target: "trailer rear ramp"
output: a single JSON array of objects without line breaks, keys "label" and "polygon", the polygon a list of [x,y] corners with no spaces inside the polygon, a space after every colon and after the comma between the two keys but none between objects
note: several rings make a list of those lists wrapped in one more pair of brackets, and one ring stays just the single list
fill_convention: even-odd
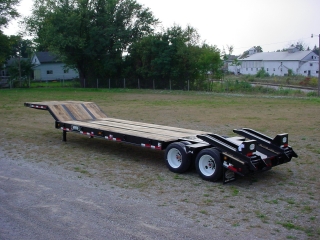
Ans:
[{"label": "trailer rear ramp", "polygon": [[63,141],[66,141],[67,132],[82,134],[94,138],[103,138],[107,140],[128,143],[158,150],[165,150],[165,155],[166,163],[170,171],[177,173],[182,173],[188,170],[194,161],[198,173],[204,180],[215,181],[223,177],[223,183],[231,182],[236,179],[236,176],[241,176],[269,170],[273,167],[291,161],[291,157],[299,157],[288,144],[288,133],[279,134],[273,138],[248,128],[235,129],[234,132],[242,137],[224,137],[213,133],[189,129],[145,123],[113,118],[108,117],[94,102],[74,101],[45,101],[43,102],[25,102],[24,105],[31,108],[49,111],[52,116],[55,120],[55,127],[63,131]]}]

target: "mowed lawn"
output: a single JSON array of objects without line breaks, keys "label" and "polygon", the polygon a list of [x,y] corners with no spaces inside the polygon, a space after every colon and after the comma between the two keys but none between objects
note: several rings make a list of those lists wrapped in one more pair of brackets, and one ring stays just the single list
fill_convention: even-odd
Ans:
[{"label": "mowed lawn", "polygon": [[[8,89],[0,90],[0,124],[1,147],[8,157],[22,158],[35,164],[42,163],[61,167],[79,173],[79,178],[84,177],[99,178],[102,182],[159,198],[159,208],[174,204],[188,217],[201,224],[215,228],[213,216],[219,216],[223,221],[220,226],[236,231],[244,228],[262,235],[266,234],[292,239],[320,239],[320,231],[320,98],[307,98],[260,95],[224,94],[201,92],[134,90],[115,90],[66,88]],[[240,178],[235,182],[225,185],[220,182],[207,182],[200,179],[194,170],[184,174],[175,174],[166,169],[162,151],[150,150],[130,145],[115,143],[100,139],[90,139],[81,135],[69,134],[67,143],[62,142],[62,133],[54,128],[54,120],[47,111],[37,110],[24,107],[24,101],[77,100],[96,102],[109,117],[208,131],[219,134],[232,136],[234,128],[249,127],[272,137],[277,134],[287,132],[289,136],[289,143],[299,156],[289,163],[276,167],[270,171],[255,176]],[[179,194],[179,201],[171,201],[172,194]]]}]

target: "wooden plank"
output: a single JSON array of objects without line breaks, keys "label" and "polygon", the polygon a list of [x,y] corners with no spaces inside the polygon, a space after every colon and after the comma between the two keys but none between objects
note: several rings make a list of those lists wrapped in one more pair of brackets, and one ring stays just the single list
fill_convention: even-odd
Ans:
[{"label": "wooden plank", "polygon": [[[104,131],[108,131],[117,132],[123,134],[127,134],[132,133],[134,136],[150,138],[160,140],[176,140],[180,138],[189,138],[193,139],[196,135],[205,133],[201,131],[198,132],[191,130],[188,132],[189,129],[183,129],[186,131],[182,132],[172,131],[172,129],[165,129],[166,126],[162,126],[162,129],[149,127],[152,126],[150,123],[148,127],[141,127],[141,126],[126,124],[118,124],[114,122],[102,121],[69,121],[65,123],[67,123],[80,126],[93,128]],[[155,125],[158,126],[160,125]]]},{"label": "wooden plank", "polygon": [[62,106],[64,106],[68,109],[73,116],[74,116],[75,120],[82,120],[93,119],[89,114],[84,108],[81,104],[66,104]]},{"label": "wooden plank", "polygon": [[107,116],[95,103],[89,102],[91,103],[83,103],[88,110],[94,115],[96,119],[107,118]]},{"label": "wooden plank", "polygon": [[168,130],[192,135],[207,134],[209,133],[204,131],[188,129],[161,125],[146,123],[132,121],[120,119],[112,118],[103,118],[96,121],[102,120],[100,121],[105,121],[105,120],[110,122],[121,123],[130,125],[135,126],[139,126],[146,127],[163,130]]},{"label": "wooden plank", "polygon": [[66,111],[63,107],[62,105],[51,105],[53,106],[48,107],[54,116],[58,119],[60,120],[58,121],[68,121],[73,120],[72,118]]},{"label": "wooden plank", "polygon": [[[66,123],[83,127],[93,128],[99,130],[108,132],[113,132],[125,135],[132,135],[130,136],[145,138],[160,141],[176,141],[178,137],[174,136],[171,136],[159,134],[145,132],[137,131],[133,130],[135,129],[130,130],[126,129],[116,128],[108,126],[97,126],[96,124],[84,122],[74,121],[68,121],[64,123]],[[192,138],[194,137],[192,136],[188,136]]]},{"label": "wooden plank", "polygon": [[162,128],[158,128],[159,125],[155,125],[156,127],[152,126],[151,124],[148,126],[141,126],[128,123],[121,123],[106,121],[102,121],[98,120],[100,121],[90,121],[90,123],[101,126],[112,127],[116,128],[129,130],[134,129],[132,130],[148,133],[153,133],[161,135],[165,135],[174,137],[174,136],[179,138],[180,137],[194,135],[199,135],[204,133],[202,132],[198,132],[186,129],[178,129],[181,131],[175,131],[177,130],[173,128],[169,129],[165,127],[167,126],[162,126]]},{"label": "wooden plank", "polygon": [[74,101],[45,101],[43,102],[28,102],[25,104],[34,105],[42,105],[47,106],[47,107],[51,112],[54,116],[54,117],[60,121],[79,120],[91,120],[95,119],[106,118],[107,116],[96,104],[92,102]]}]

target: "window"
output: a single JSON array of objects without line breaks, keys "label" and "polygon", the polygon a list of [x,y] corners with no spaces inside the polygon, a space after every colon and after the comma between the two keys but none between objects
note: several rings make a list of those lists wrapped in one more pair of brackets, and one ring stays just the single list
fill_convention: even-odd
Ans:
[{"label": "window", "polygon": [[268,69],[267,67],[267,71],[270,71]]},{"label": "window", "polygon": [[304,73],[307,73],[307,71],[304,71]]},{"label": "window", "polygon": [[275,68],[273,68],[273,71],[275,71]]},{"label": "window", "polygon": [[68,73],[69,71],[70,70],[66,69],[65,68],[64,73]]},{"label": "window", "polygon": [[310,62],[310,66],[313,66],[312,62],[311,64]]},{"label": "window", "polygon": [[280,70],[282,73],[282,68]]},{"label": "window", "polygon": [[47,74],[53,74],[53,70],[47,70]]},{"label": "window", "polygon": [[248,68],[246,68],[246,71],[248,71]]},{"label": "window", "polygon": [[319,72],[320,71],[316,71],[317,75]]},{"label": "window", "polygon": [[251,68],[251,71],[253,71],[253,68]]}]

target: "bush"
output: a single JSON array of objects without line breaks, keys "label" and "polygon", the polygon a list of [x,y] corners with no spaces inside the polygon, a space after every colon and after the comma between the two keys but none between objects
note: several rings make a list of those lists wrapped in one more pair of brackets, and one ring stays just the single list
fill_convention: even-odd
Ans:
[{"label": "bush", "polygon": [[262,68],[257,72],[256,77],[260,78],[269,77],[270,76],[269,73],[268,73],[263,69],[265,68]]},{"label": "bush", "polygon": [[317,92],[313,91],[315,92],[308,92],[307,95],[309,97],[317,97]]},{"label": "bush", "polygon": [[318,84],[318,79],[314,77],[313,76],[310,80],[309,84],[313,87],[316,87]]}]

